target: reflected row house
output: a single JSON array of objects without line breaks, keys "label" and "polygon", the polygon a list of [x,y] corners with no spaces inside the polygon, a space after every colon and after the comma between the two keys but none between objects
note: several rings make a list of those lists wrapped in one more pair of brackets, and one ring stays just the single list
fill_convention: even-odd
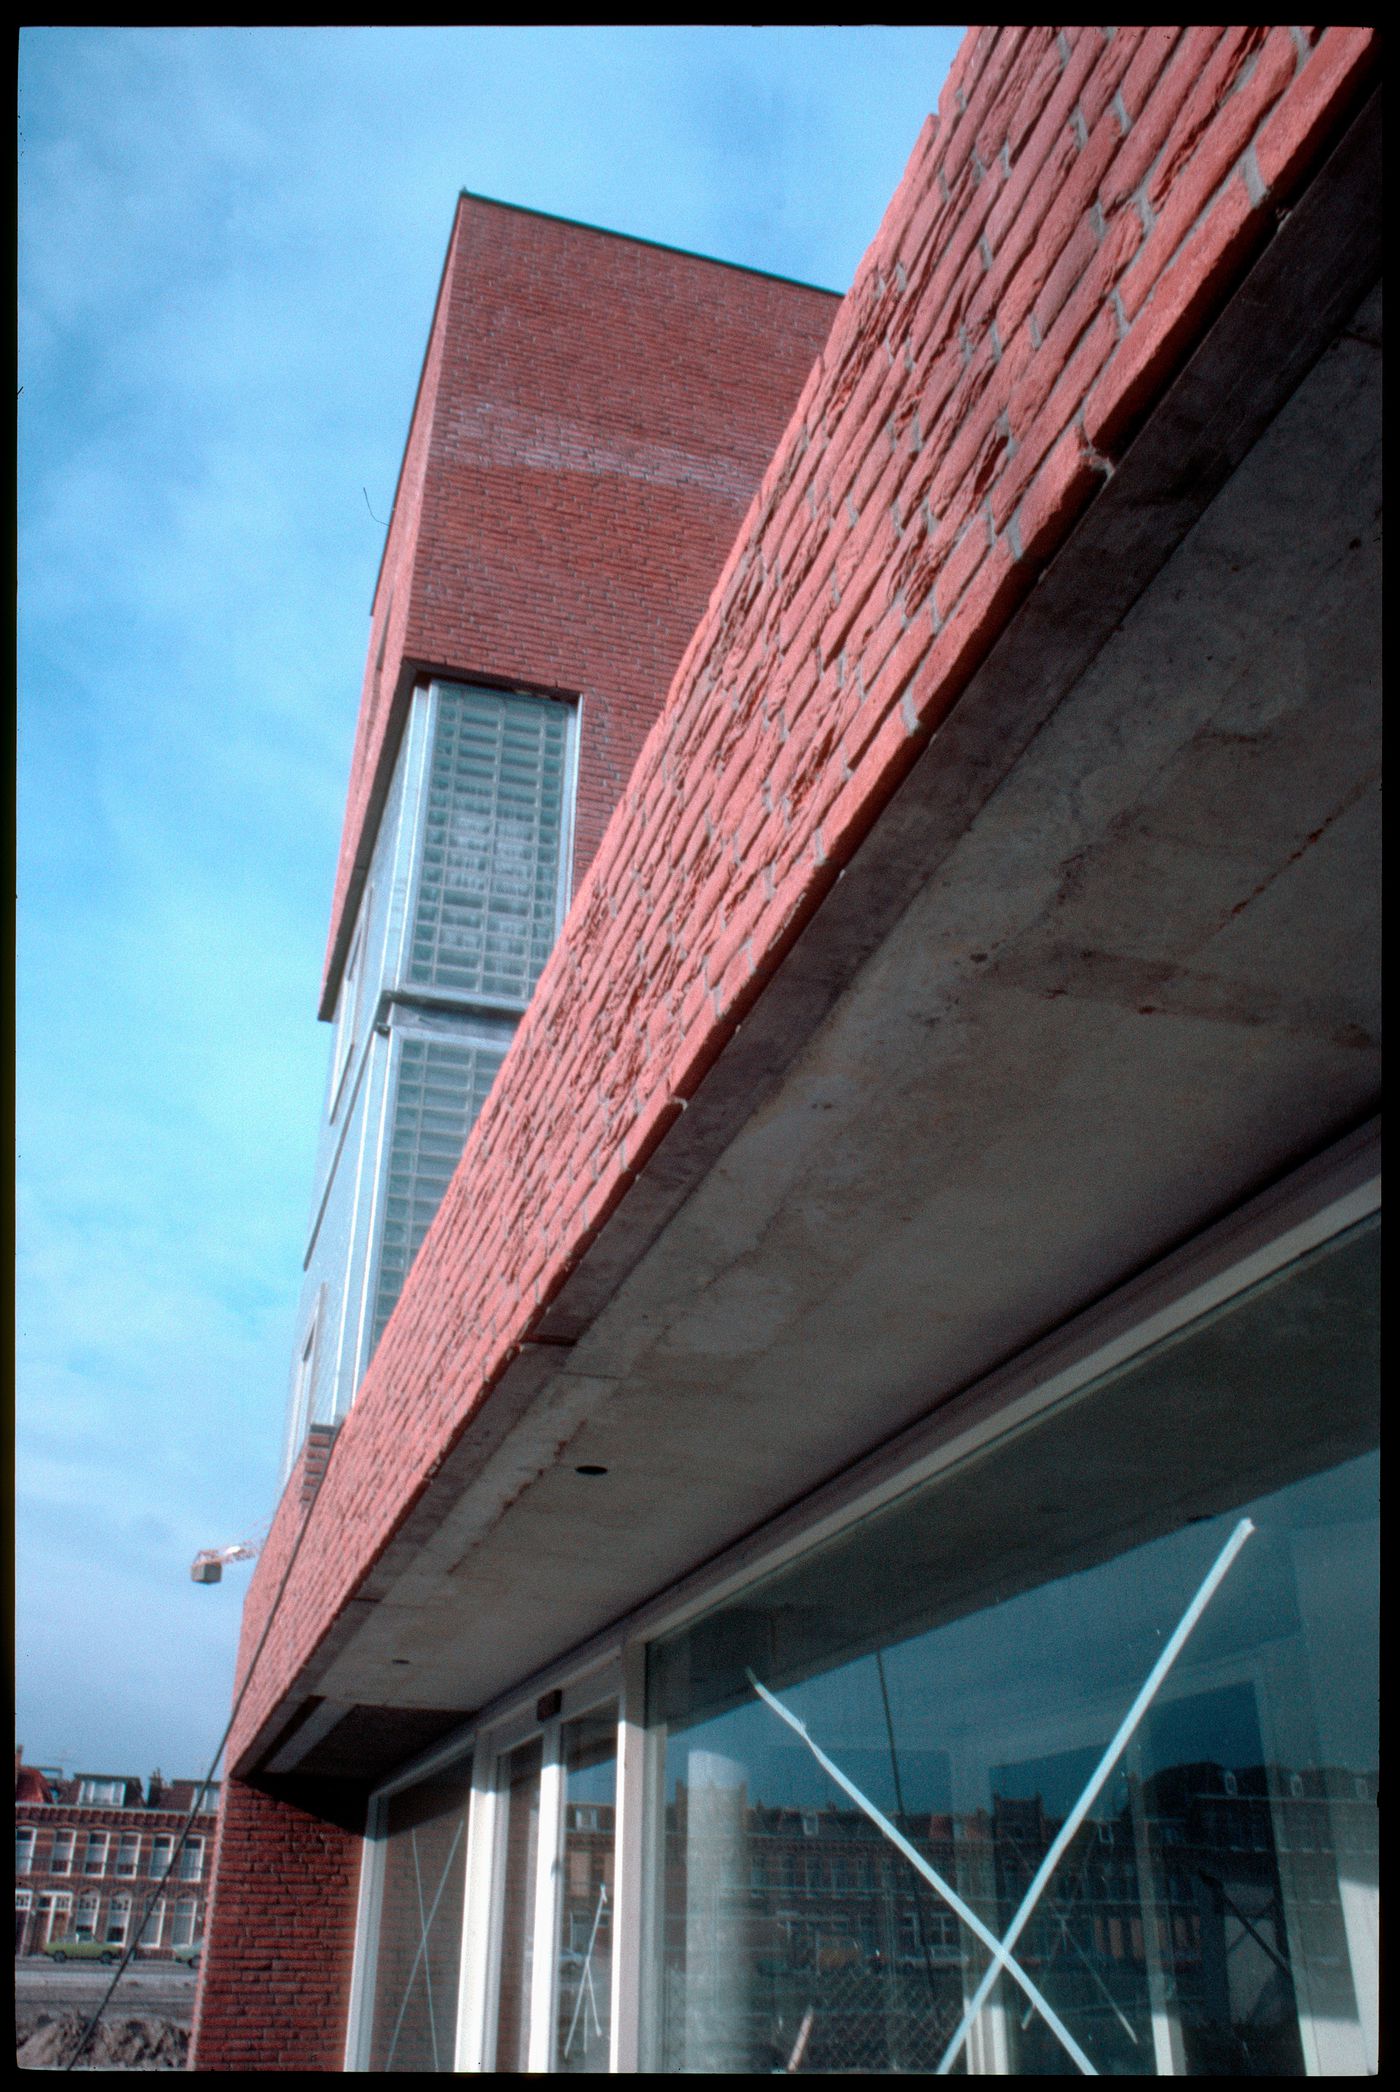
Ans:
[{"label": "reflected row house", "polygon": [[458,202],[377,583],[319,1010],[332,1039],[287,1412],[284,1491],[246,1603],[193,2061],[223,2071],[1367,2075],[1378,2059],[1377,1699],[1380,44],[1366,27],[974,28],[844,297],[464,194]]},{"label": "reflected row house", "polygon": [[147,1779],[106,1774],[65,1775],[61,1768],[27,1766],[16,1748],[15,1956],[44,1954],[65,1938],[94,1942],[119,1960],[135,1936],[139,1957],[165,1960],[202,1939],[218,1799],[218,1784],[165,1779],[158,1770]]}]

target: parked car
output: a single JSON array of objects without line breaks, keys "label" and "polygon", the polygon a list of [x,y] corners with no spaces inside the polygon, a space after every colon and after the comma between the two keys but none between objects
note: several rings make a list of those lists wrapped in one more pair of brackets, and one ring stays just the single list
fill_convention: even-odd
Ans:
[{"label": "parked car", "polygon": [[92,1933],[82,1932],[62,1936],[51,1940],[43,1952],[57,1964],[72,1960],[98,1960],[105,1964],[113,1964],[121,1959],[123,1950],[120,1944],[100,1941]]},{"label": "parked car", "polygon": [[199,1938],[186,1945],[176,1945],[172,1951],[172,1958],[178,1963],[189,1966],[192,1970],[198,1968],[204,1940]]}]

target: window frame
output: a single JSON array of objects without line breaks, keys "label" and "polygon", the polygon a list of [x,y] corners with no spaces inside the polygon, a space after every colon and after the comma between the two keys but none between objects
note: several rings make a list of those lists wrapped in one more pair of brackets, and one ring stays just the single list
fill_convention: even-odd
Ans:
[{"label": "window frame", "polygon": [[[502,1770],[509,1753],[536,1735],[544,1739],[534,1940],[536,1968],[548,1966],[551,1980],[531,1997],[530,2069],[550,2069],[557,1911],[547,1872],[558,1846],[563,1787],[559,1740],[564,1723],[611,1700],[618,1708],[610,2072],[628,2075],[657,2069],[655,1989],[658,1916],[653,1891],[665,1744],[664,1730],[646,1728],[645,1669],[648,1646],[829,1541],[867,1516],[1078,1397],[1104,1377],[1380,1210],[1379,1125],[1375,1121],[1256,1197],[1056,1332],[891,1440],[723,1554],[644,1602],[607,1632],[512,1687],[465,1728],[395,1774],[370,1799],[344,2067],[365,2069],[383,1808],[387,1797],[472,1751],[456,2070],[492,2070],[501,1914]],[[562,1699],[547,1721],[536,1710],[540,1697],[558,1691]]]}]

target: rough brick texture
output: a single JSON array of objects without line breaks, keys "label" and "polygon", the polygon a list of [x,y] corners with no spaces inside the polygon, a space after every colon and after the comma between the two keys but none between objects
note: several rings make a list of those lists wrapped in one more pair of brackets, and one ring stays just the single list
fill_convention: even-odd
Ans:
[{"label": "rough brick texture", "polygon": [[[264,1728],[538,1318],[665,1134],[1026,594],[1350,113],[1373,68],[1374,33],[1362,28],[996,29],[971,32],[734,543],[442,1207],[421,1251],[341,1435],[238,1724],[232,1759]],[[245,1610],[241,1677],[281,1579],[302,1513],[295,1488],[284,1497]],[[431,579],[452,619],[453,573],[444,565]],[[480,513],[462,517],[463,544],[475,545]]]},{"label": "rough brick texture", "polygon": [[[731,551],[379,1348],[312,1513],[314,1536],[281,1606],[234,1744],[255,1735],[412,1507],[422,1486],[645,1162],[1032,584],[1354,105],[1373,65],[1373,31],[1327,27],[1316,40],[1284,28],[971,31]],[[292,1491],[284,1498],[245,1610],[244,1663],[293,1543],[300,1505]]]},{"label": "rough brick texture", "polygon": [[272,1796],[233,1778],[224,1788],[189,2067],[209,2071],[340,2071],[343,2064],[363,1822],[337,1795],[331,1814],[318,1808],[314,1788],[291,1799]]},{"label": "rough brick texture", "polygon": [[579,695],[583,709],[573,870],[581,878],[663,701],[677,662],[837,310],[836,295],[463,195],[459,200],[377,590],[332,920],[324,1008],[328,1015],[373,828],[415,674],[430,669]]}]

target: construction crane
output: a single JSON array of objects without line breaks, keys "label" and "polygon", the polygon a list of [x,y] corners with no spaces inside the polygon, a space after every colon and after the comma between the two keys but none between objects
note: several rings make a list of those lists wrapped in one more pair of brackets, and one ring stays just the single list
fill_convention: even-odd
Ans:
[{"label": "construction crane", "polygon": [[190,1570],[191,1579],[198,1583],[211,1584],[220,1582],[224,1564],[254,1559],[260,1550],[257,1542],[242,1541],[225,1547],[203,1549],[195,1557]]}]

